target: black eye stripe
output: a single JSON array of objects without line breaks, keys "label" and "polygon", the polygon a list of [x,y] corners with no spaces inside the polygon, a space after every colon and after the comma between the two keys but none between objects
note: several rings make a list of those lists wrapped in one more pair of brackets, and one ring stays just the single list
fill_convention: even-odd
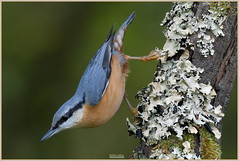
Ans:
[{"label": "black eye stripe", "polygon": [[68,120],[69,117],[68,117],[64,115],[64,117],[63,115],[59,121],[57,121],[56,125],[51,129],[55,129],[59,127],[59,125]]},{"label": "black eye stripe", "polygon": [[64,115],[60,118],[61,119],[57,121],[55,125],[52,129],[54,129],[58,128],[61,124],[65,122],[72,116],[74,112],[81,108],[82,108],[82,107],[85,102],[85,95],[83,98],[83,101],[82,101],[77,104],[72,108]]},{"label": "black eye stripe", "polygon": [[67,121],[69,117],[68,116],[64,116],[61,118],[63,121]]}]

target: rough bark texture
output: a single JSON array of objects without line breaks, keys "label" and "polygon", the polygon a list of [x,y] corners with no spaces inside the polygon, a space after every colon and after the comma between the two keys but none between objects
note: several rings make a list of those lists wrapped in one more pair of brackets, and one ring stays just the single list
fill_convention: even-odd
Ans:
[{"label": "rough bark texture", "polygon": [[[233,86],[233,83],[236,77],[237,69],[237,17],[234,10],[237,6],[237,3],[233,3],[227,19],[223,23],[223,27],[224,27],[223,31],[226,36],[220,37],[215,37],[214,35],[215,40],[214,45],[215,54],[207,59],[204,58],[197,49],[195,51],[191,51],[190,56],[191,54],[191,60],[193,64],[197,67],[203,68],[204,72],[201,75],[201,82],[207,84],[209,81],[217,93],[216,99],[211,103],[216,106],[220,104],[223,108],[222,110],[225,114],[225,111],[229,102],[231,90]],[[197,8],[195,8],[195,13],[196,17],[199,17],[208,10],[208,6],[205,6],[205,3],[198,3]],[[222,120],[217,126],[221,133],[223,124]],[[195,43],[197,40],[197,36],[193,35]]]},{"label": "rough bark texture", "polygon": [[[222,111],[225,113],[227,106],[229,102],[231,90],[233,86],[233,83],[236,77],[237,69],[237,16],[236,12],[237,8],[237,3],[231,3],[231,6],[229,10],[228,15],[226,19],[223,23],[223,33],[226,35],[217,37],[212,34],[206,33],[215,38],[214,47],[215,52],[214,55],[209,55],[207,59],[200,53],[199,49],[195,48],[195,50],[190,50],[189,48],[190,54],[189,59],[196,67],[203,68],[204,72],[200,76],[201,78],[200,83],[204,83],[206,84],[210,83],[215,90],[217,95],[211,104],[215,106],[221,105],[223,107]],[[209,8],[207,3],[198,2],[192,10],[197,18],[201,18],[202,14],[207,13]],[[135,150],[148,158],[153,147],[152,146],[148,146],[141,140],[140,146]],[[199,151],[200,147],[200,142],[199,135],[202,135],[202,133],[194,135],[195,147],[195,152],[197,156],[201,155]],[[195,34],[190,36],[191,41],[196,44],[199,35]],[[223,122],[221,121],[217,126],[220,132],[222,131],[222,126]],[[132,156],[133,158],[137,158],[137,156]],[[173,56],[177,59],[177,55]],[[208,146],[205,143],[204,146]],[[221,142],[219,139],[219,144]]]}]

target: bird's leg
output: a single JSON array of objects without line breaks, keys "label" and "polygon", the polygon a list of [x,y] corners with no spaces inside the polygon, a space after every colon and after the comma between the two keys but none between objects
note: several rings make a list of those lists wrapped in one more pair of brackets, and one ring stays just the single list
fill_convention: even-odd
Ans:
[{"label": "bird's leg", "polygon": [[134,57],[126,55],[126,58],[129,60],[140,60],[145,62],[148,61],[156,60],[163,57],[163,56],[165,56],[160,54],[160,50],[156,48],[155,50],[151,51],[149,55],[141,57]]},{"label": "bird's leg", "polygon": [[138,112],[137,108],[133,107],[130,102],[128,98],[128,96],[126,92],[125,91],[124,98],[127,104],[131,111],[131,112],[135,118],[137,118]]}]

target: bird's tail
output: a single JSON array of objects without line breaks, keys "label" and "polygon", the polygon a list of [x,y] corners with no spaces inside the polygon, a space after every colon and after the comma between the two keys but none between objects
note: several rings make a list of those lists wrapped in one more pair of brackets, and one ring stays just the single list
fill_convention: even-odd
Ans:
[{"label": "bird's tail", "polygon": [[117,33],[116,34],[114,40],[114,49],[119,52],[122,53],[123,47],[123,43],[124,35],[126,31],[126,30],[133,20],[135,16],[135,15],[134,11],[133,13],[131,13],[129,17],[126,20],[121,26]]},{"label": "bird's tail", "polygon": [[119,30],[119,31],[122,30],[126,30],[127,28],[131,23],[135,17],[135,12],[132,12],[128,18],[126,20],[121,26]]},{"label": "bird's tail", "polygon": [[114,26],[113,24],[110,30],[109,34],[108,34],[106,39],[105,42],[109,41],[111,38],[112,37],[113,37],[115,33],[114,28],[115,24]]}]

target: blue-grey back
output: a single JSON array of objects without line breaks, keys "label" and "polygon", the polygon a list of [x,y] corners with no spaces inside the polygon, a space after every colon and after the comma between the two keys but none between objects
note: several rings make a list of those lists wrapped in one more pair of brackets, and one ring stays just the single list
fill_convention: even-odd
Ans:
[{"label": "blue-grey back", "polygon": [[112,47],[112,43],[114,36],[111,32],[107,39],[104,43],[98,50],[95,55],[91,60],[86,69],[83,75],[76,91],[75,95],[85,96],[85,102],[91,105],[96,105],[100,100],[102,96],[102,95],[107,87],[111,71],[111,67]]}]

